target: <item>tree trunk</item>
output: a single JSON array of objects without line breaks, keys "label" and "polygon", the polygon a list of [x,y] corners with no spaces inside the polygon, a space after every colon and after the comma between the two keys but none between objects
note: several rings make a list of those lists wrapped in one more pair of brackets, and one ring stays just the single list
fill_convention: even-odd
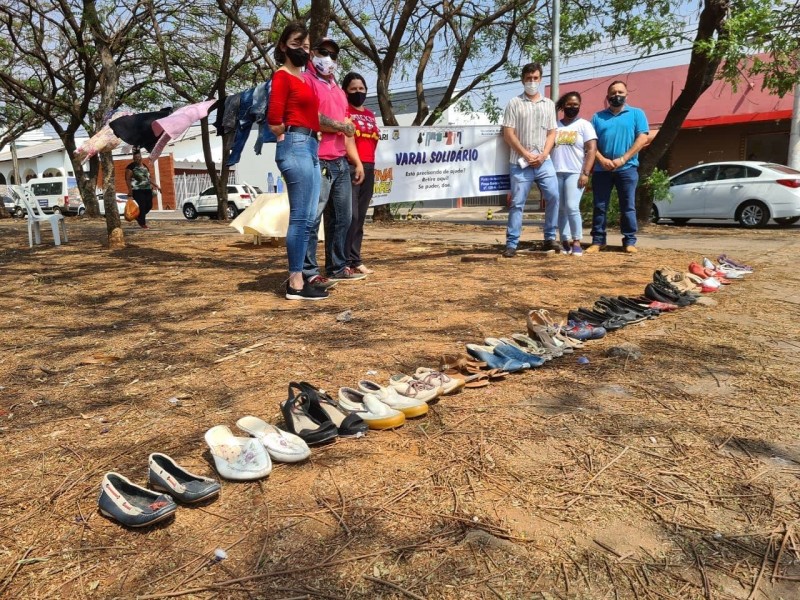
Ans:
[{"label": "tree trunk", "polygon": [[331,19],[332,13],[332,6],[330,0],[312,0],[308,14],[310,15],[309,26],[309,35],[312,45],[322,38],[326,37]]},{"label": "tree trunk", "polygon": [[[676,138],[685,119],[699,98],[712,85],[721,62],[719,58],[710,56],[698,47],[698,43],[713,39],[715,35],[722,31],[726,18],[728,6],[727,0],[706,0],[700,16],[696,37],[683,90],[669,110],[660,129],[652,141],[640,154],[639,181],[645,181],[653,172]],[[637,191],[637,219],[641,225],[650,221],[653,199],[650,191],[646,185],[640,185]]]},{"label": "tree trunk", "polygon": [[90,160],[90,169],[88,173],[83,171],[83,165],[75,157],[76,145],[74,139],[74,134],[62,136],[62,142],[68,155],[78,183],[78,187],[86,210],[86,214],[90,217],[100,217],[98,202],[96,196],[98,168],[100,162],[99,157],[92,157]]}]

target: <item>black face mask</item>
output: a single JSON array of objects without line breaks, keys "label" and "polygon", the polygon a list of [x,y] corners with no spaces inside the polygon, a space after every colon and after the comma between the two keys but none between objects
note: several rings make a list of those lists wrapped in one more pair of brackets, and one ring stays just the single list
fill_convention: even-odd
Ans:
[{"label": "black face mask", "polygon": [[351,92],[347,93],[347,97],[348,103],[352,106],[357,107],[361,107],[364,103],[366,99],[367,95],[365,92]]},{"label": "black face mask", "polygon": [[306,66],[310,56],[309,52],[302,48],[291,48],[287,47],[285,53],[287,57],[295,67],[302,67]]},{"label": "black face mask", "polygon": [[578,107],[567,107],[563,108],[564,116],[570,119],[574,119],[578,115],[580,108]]},{"label": "black face mask", "polygon": [[613,107],[620,107],[624,105],[627,97],[620,95],[609,96],[608,100],[609,104]]}]

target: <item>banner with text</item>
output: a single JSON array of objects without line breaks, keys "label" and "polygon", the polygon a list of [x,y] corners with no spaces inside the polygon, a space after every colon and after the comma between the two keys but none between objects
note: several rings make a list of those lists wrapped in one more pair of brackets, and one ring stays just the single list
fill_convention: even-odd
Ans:
[{"label": "banner with text", "polygon": [[503,140],[500,126],[482,126],[400,127],[383,126],[376,154],[374,193],[371,206],[392,203],[479,196],[500,195],[510,190],[509,149]]}]

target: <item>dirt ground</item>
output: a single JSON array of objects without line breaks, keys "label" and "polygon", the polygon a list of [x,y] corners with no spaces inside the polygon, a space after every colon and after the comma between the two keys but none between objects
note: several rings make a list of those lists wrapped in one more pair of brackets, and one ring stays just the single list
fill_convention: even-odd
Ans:
[{"label": "dirt ground", "polygon": [[[497,249],[476,239],[503,238],[502,228],[413,222],[371,228],[363,252],[377,272],[364,281],[339,285],[328,302],[290,303],[280,297],[286,261],[283,248],[250,245],[218,224],[154,222],[150,232],[129,230],[127,249],[110,252],[102,246],[103,224],[71,219],[69,245],[28,248],[24,222],[0,221],[0,452],[0,598],[70,598],[557,599],[799,599],[800,595],[800,341],[797,231],[650,227],[651,239],[673,239],[674,250],[650,246],[635,256],[610,251],[580,259],[522,252],[513,260],[495,260]],[[526,310],[541,306],[562,317],[572,307],[591,305],[600,294],[639,294],[658,265],[680,268],[702,257],[690,240],[693,232],[758,267],[756,274],[715,294],[716,307],[693,307],[620,330],[582,349],[590,364],[578,365],[575,354],[493,384],[441,399],[426,416],[397,429],[315,448],[308,462],[277,466],[262,482],[224,482],[220,499],[200,507],[180,507],[173,520],[146,530],[128,530],[96,513],[101,476],[112,469],[145,485],[148,453],[163,451],[191,470],[216,477],[203,432],[251,413],[278,425],[288,382],[304,380],[333,391],[366,377],[385,382],[390,374],[437,365],[440,354],[463,351],[464,343],[525,330]],[[640,346],[640,360],[605,357],[605,350],[626,341]],[[749,236],[776,241],[770,253],[745,243]],[[216,548],[226,549],[229,558],[215,564],[211,559]],[[334,317],[349,308],[354,320],[342,324]]]}]

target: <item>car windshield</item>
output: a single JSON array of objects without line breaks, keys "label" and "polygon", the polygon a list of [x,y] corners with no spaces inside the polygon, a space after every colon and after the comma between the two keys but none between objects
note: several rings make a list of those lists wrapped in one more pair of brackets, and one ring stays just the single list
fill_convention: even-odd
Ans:
[{"label": "car windshield", "polygon": [[800,175],[800,171],[796,170],[784,165],[772,163],[764,163],[763,166],[778,172],[790,175]]},{"label": "car windshield", "polygon": [[258,186],[253,186],[253,188],[257,194],[261,194],[263,193],[261,189],[262,188],[256,187]]}]

